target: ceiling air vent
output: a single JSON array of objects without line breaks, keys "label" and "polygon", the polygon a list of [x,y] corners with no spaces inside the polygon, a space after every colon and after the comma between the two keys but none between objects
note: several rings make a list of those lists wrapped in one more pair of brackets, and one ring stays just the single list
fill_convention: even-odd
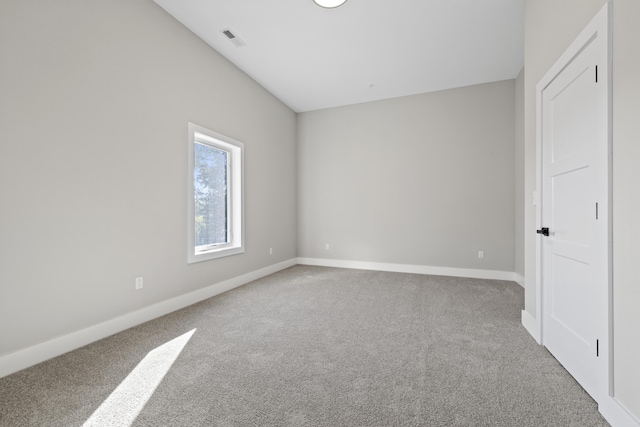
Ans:
[{"label": "ceiling air vent", "polygon": [[228,29],[223,29],[221,32],[237,47],[241,47],[246,45],[240,38],[229,29],[227,28]]}]

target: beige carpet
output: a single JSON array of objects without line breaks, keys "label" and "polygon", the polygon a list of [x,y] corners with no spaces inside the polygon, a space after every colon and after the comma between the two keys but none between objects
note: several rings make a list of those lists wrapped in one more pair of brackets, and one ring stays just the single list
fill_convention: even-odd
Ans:
[{"label": "beige carpet", "polygon": [[0,426],[80,426],[91,419],[90,425],[184,426],[607,426],[593,401],[545,349],[537,345],[520,324],[524,290],[512,282],[300,266],[296,266],[7,377],[0,379]]}]

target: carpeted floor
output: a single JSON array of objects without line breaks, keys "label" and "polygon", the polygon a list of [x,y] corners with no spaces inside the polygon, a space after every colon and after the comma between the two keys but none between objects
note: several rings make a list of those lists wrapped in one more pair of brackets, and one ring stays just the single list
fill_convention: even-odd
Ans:
[{"label": "carpeted floor", "polygon": [[[0,379],[0,426],[82,426],[122,382],[145,359],[155,355],[156,361],[149,362],[158,371],[163,362],[171,367],[147,400],[141,388],[125,394],[125,401],[143,400],[144,406],[131,420],[134,426],[590,426],[608,426],[597,410],[596,404],[545,349],[537,345],[520,324],[524,290],[512,282],[302,266],[294,267],[147,323],[7,377]],[[120,401],[91,425],[129,425],[124,414],[126,406]],[[174,363],[158,361],[177,337],[187,341]]]}]

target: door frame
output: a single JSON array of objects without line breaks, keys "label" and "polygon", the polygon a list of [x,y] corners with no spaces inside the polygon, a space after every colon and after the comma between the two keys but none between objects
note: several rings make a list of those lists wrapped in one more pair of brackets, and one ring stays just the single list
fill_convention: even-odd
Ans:
[{"label": "door frame", "polygon": [[[607,187],[607,242],[605,267],[607,271],[607,301],[602,304],[606,306],[606,336],[601,339],[600,347],[604,365],[607,367],[605,375],[608,386],[606,390],[598,390],[597,401],[613,395],[613,339],[612,329],[613,325],[612,286],[612,174],[612,44],[612,2],[607,2],[604,6],[541,79],[536,86],[536,192],[534,198],[536,205],[536,229],[541,229],[542,207],[542,105],[542,94],[544,90],[584,48],[596,38],[601,38],[607,51],[607,59],[606,64],[598,64],[598,80],[607,85],[607,157],[606,165]],[[536,238],[536,260],[535,264],[536,278],[536,318],[538,337],[538,342],[544,346],[543,323],[543,309],[542,244],[540,234]]]}]

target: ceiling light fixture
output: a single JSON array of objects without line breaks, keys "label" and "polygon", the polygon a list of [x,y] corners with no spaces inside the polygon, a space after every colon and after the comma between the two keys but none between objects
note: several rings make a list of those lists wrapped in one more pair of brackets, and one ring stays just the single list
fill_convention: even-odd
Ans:
[{"label": "ceiling light fixture", "polygon": [[313,0],[316,4],[322,7],[327,8],[334,8],[340,6],[346,2],[348,0]]}]

